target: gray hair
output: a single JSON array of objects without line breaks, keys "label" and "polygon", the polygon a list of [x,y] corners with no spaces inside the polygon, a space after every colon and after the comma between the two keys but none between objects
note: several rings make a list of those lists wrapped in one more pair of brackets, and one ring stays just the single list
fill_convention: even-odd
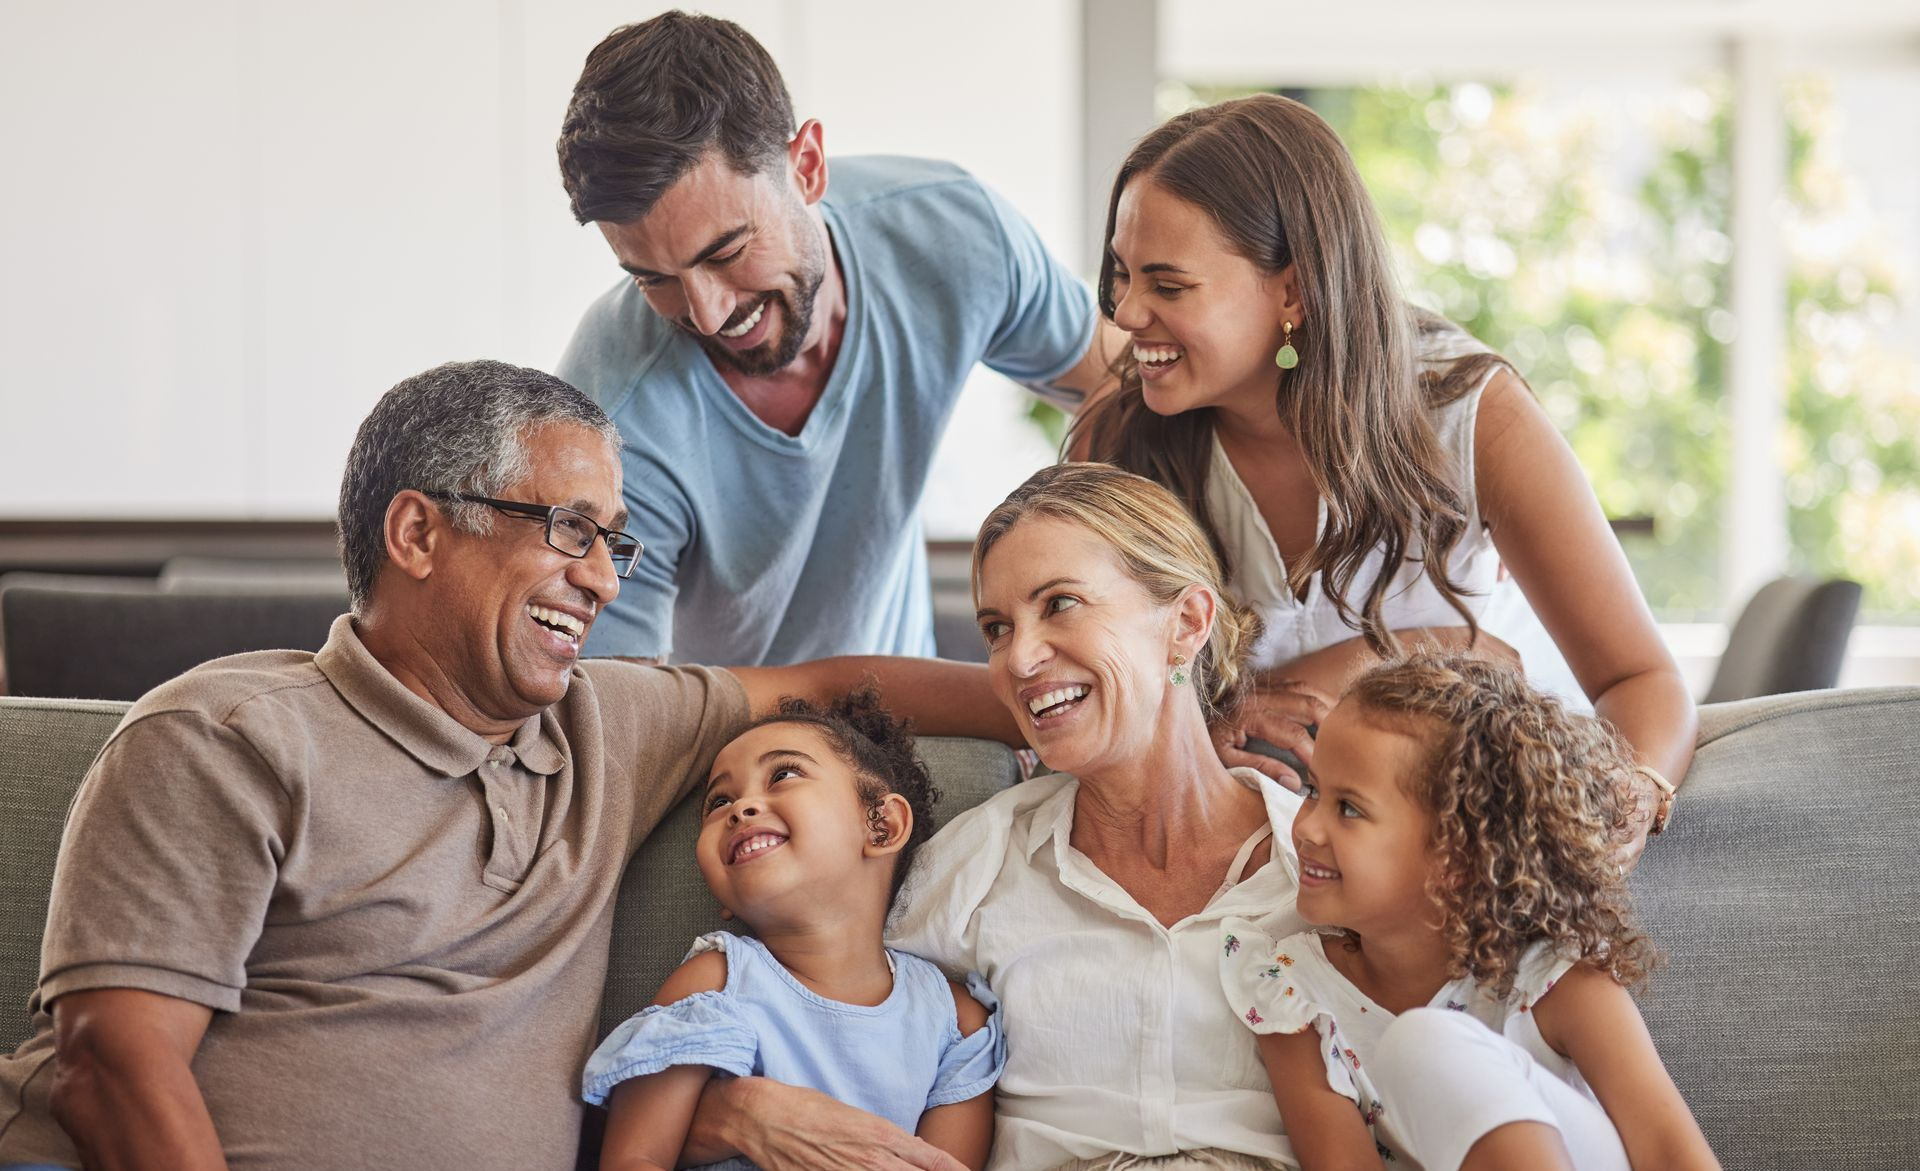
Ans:
[{"label": "gray hair", "polygon": [[[548,373],[489,360],[445,364],[399,382],[383,396],[359,428],[347,460],[338,501],[339,545],[355,614],[364,613],[379,571],[387,562],[384,529],[387,508],[396,494],[404,490],[498,497],[534,472],[525,439],[536,430],[552,424],[573,424],[601,434],[618,459],[619,431],[602,409],[584,393]],[[491,530],[493,511],[482,504],[443,504],[452,524],[462,531],[483,535]]]}]

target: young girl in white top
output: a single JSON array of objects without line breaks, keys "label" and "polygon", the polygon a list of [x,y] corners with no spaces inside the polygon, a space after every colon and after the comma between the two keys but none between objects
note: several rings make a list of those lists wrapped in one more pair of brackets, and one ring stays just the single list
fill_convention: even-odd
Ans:
[{"label": "young girl in white top", "polygon": [[[823,710],[796,699],[739,735],[719,753],[710,775],[696,854],[704,878],[725,909],[755,931],[753,937],[716,933],[700,938],[650,1006],[615,1030],[589,1059],[582,1083],[588,1102],[610,1104],[601,1171],[653,1171],[680,1166],[697,1104],[711,1076],[755,1076],[813,1089],[891,1122],[978,1171],[986,1159],[993,1129],[993,1087],[1005,1059],[995,1000],[977,976],[963,989],[925,959],[883,946],[882,925],[912,852],[930,833],[935,792],[909,732],[865,689]],[[751,1171],[752,1163],[735,1155],[712,1162],[686,1150],[686,1160],[732,1171]]]},{"label": "young girl in white top", "polygon": [[1626,986],[1643,978],[1653,958],[1651,944],[1629,923],[1626,887],[1615,855],[1634,813],[1623,776],[1637,766],[1617,733],[1540,695],[1505,667],[1455,656],[1421,656],[1366,673],[1326,718],[1292,833],[1301,869],[1298,912],[1322,929],[1275,940],[1244,921],[1223,924],[1221,979],[1231,1006],[1255,1033],[1294,1152],[1304,1169],[1416,1166],[1427,1171],[1575,1168],[1579,1171],[1718,1168],[1702,1134],[1665,1070]]}]

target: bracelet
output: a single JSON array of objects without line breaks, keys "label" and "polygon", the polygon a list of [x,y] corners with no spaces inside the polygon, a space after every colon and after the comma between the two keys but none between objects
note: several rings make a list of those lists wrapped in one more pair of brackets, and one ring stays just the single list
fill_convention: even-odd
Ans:
[{"label": "bracelet", "polygon": [[1637,764],[1634,771],[1650,780],[1660,792],[1661,796],[1649,832],[1650,836],[1661,834],[1666,828],[1671,815],[1676,793],[1676,786],[1657,770],[1645,764]]}]

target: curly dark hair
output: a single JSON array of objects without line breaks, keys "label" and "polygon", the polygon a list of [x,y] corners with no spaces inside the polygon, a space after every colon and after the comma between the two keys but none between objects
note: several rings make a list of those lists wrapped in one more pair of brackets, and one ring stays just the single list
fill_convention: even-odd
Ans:
[{"label": "curly dark hair", "polygon": [[1501,997],[1510,992],[1522,952],[1537,941],[1548,940],[1565,959],[1593,964],[1629,987],[1642,982],[1658,958],[1650,941],[1633,926],[1627,883],[1616,857],[1643,795],[1630,746],[1608,723],[1567,711],[1559,701],[1536,691],[1509,667],[1461,655],[1426,653],[1384,665],[1361,675],[1348,692],[1368,718],[1417,737],[1430,747],[1425,765],[1405,780],[1409,791],[1435,818],[1430,847],[1441,865],[1428,891],[1443,913],[1453,978],[1469,975]]},{"label": "curly dark hair", "polygon": [[889,902],[898,895],[918,847],[933,834],[934,805],[941,797],[925,765],[916,754],[911,720],[896,718],[882,705],[877,689],[870,682],[823,707],[801,698],[785,697],[779,703],[777,712],[757,720],[748,730],[772,724],[795,723],[819,728],[839,756],[856,772],[858,795],[876,817],[881,800],[890,793],[905,797],[912,811],[912,826],[907,842],[895,856]]}]

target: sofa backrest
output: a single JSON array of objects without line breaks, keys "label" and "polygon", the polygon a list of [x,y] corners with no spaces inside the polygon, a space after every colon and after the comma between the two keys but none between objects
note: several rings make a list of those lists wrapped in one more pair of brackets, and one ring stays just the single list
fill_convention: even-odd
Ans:
[{"label": "sofa backrest", "polygon": [[11,1052],[30,1032],[26,1004],[36,985],[51,881],[61,835],[74,792],[96,755],[130,704],[0,697],[0,1052]]},{"label": "sofa backrest", "polygon": [[208,593],[129,589],[125,584],[56,586],[14,584],[0,585],[0,649],[3,653],[7,691],[12,695],[130,701],[196,665],[224,656],[262,649],[318,650],[326,641],[332,622],[349,608],[345,591],[296,592],[274,589],[243,593],[224,588]]},{"label": "sofa backrest", "polygon": [[1702,708],[1700,744],[1667,834],[1652,841],[1632,880],[1638,919],[1667,958],[1640,1000],[1662,1055],[1725,1167],[1844,1168],[1920,1166],[1920,1111],[1913,1088],[1920,1078],[1920,872],[1913,859],[1920,823],[1920,687],[1789,694]]},{"label": "sofa backrest", "polygon": [[[1725,1167],[1873,1168],[1920,1165],[1920,1111],[1909,1088],[1920,1079],[1920,1000],[1910,988],[1920,966],[1920,868],[1909,858],[1920,835],[1920,687],[1789,695],[1703,708],[1700,747],[1669,832],[1651,844],[1632,880],[1640,919],[1668,959],[1640,1000],[1657,1044]],[[0,1052],[24,1039],[55,853],[72,792],[127,705],[0,698]],[[623,878],[601,1018],[602,1035],[649,1000],[696,934],[724,927],[692,861],[698,809],[691,801],[676,809],[639,852]],[[922,743],[942,797],[940,821],[1015,780],[1012,753],[983,742],[928,740]]]}]

